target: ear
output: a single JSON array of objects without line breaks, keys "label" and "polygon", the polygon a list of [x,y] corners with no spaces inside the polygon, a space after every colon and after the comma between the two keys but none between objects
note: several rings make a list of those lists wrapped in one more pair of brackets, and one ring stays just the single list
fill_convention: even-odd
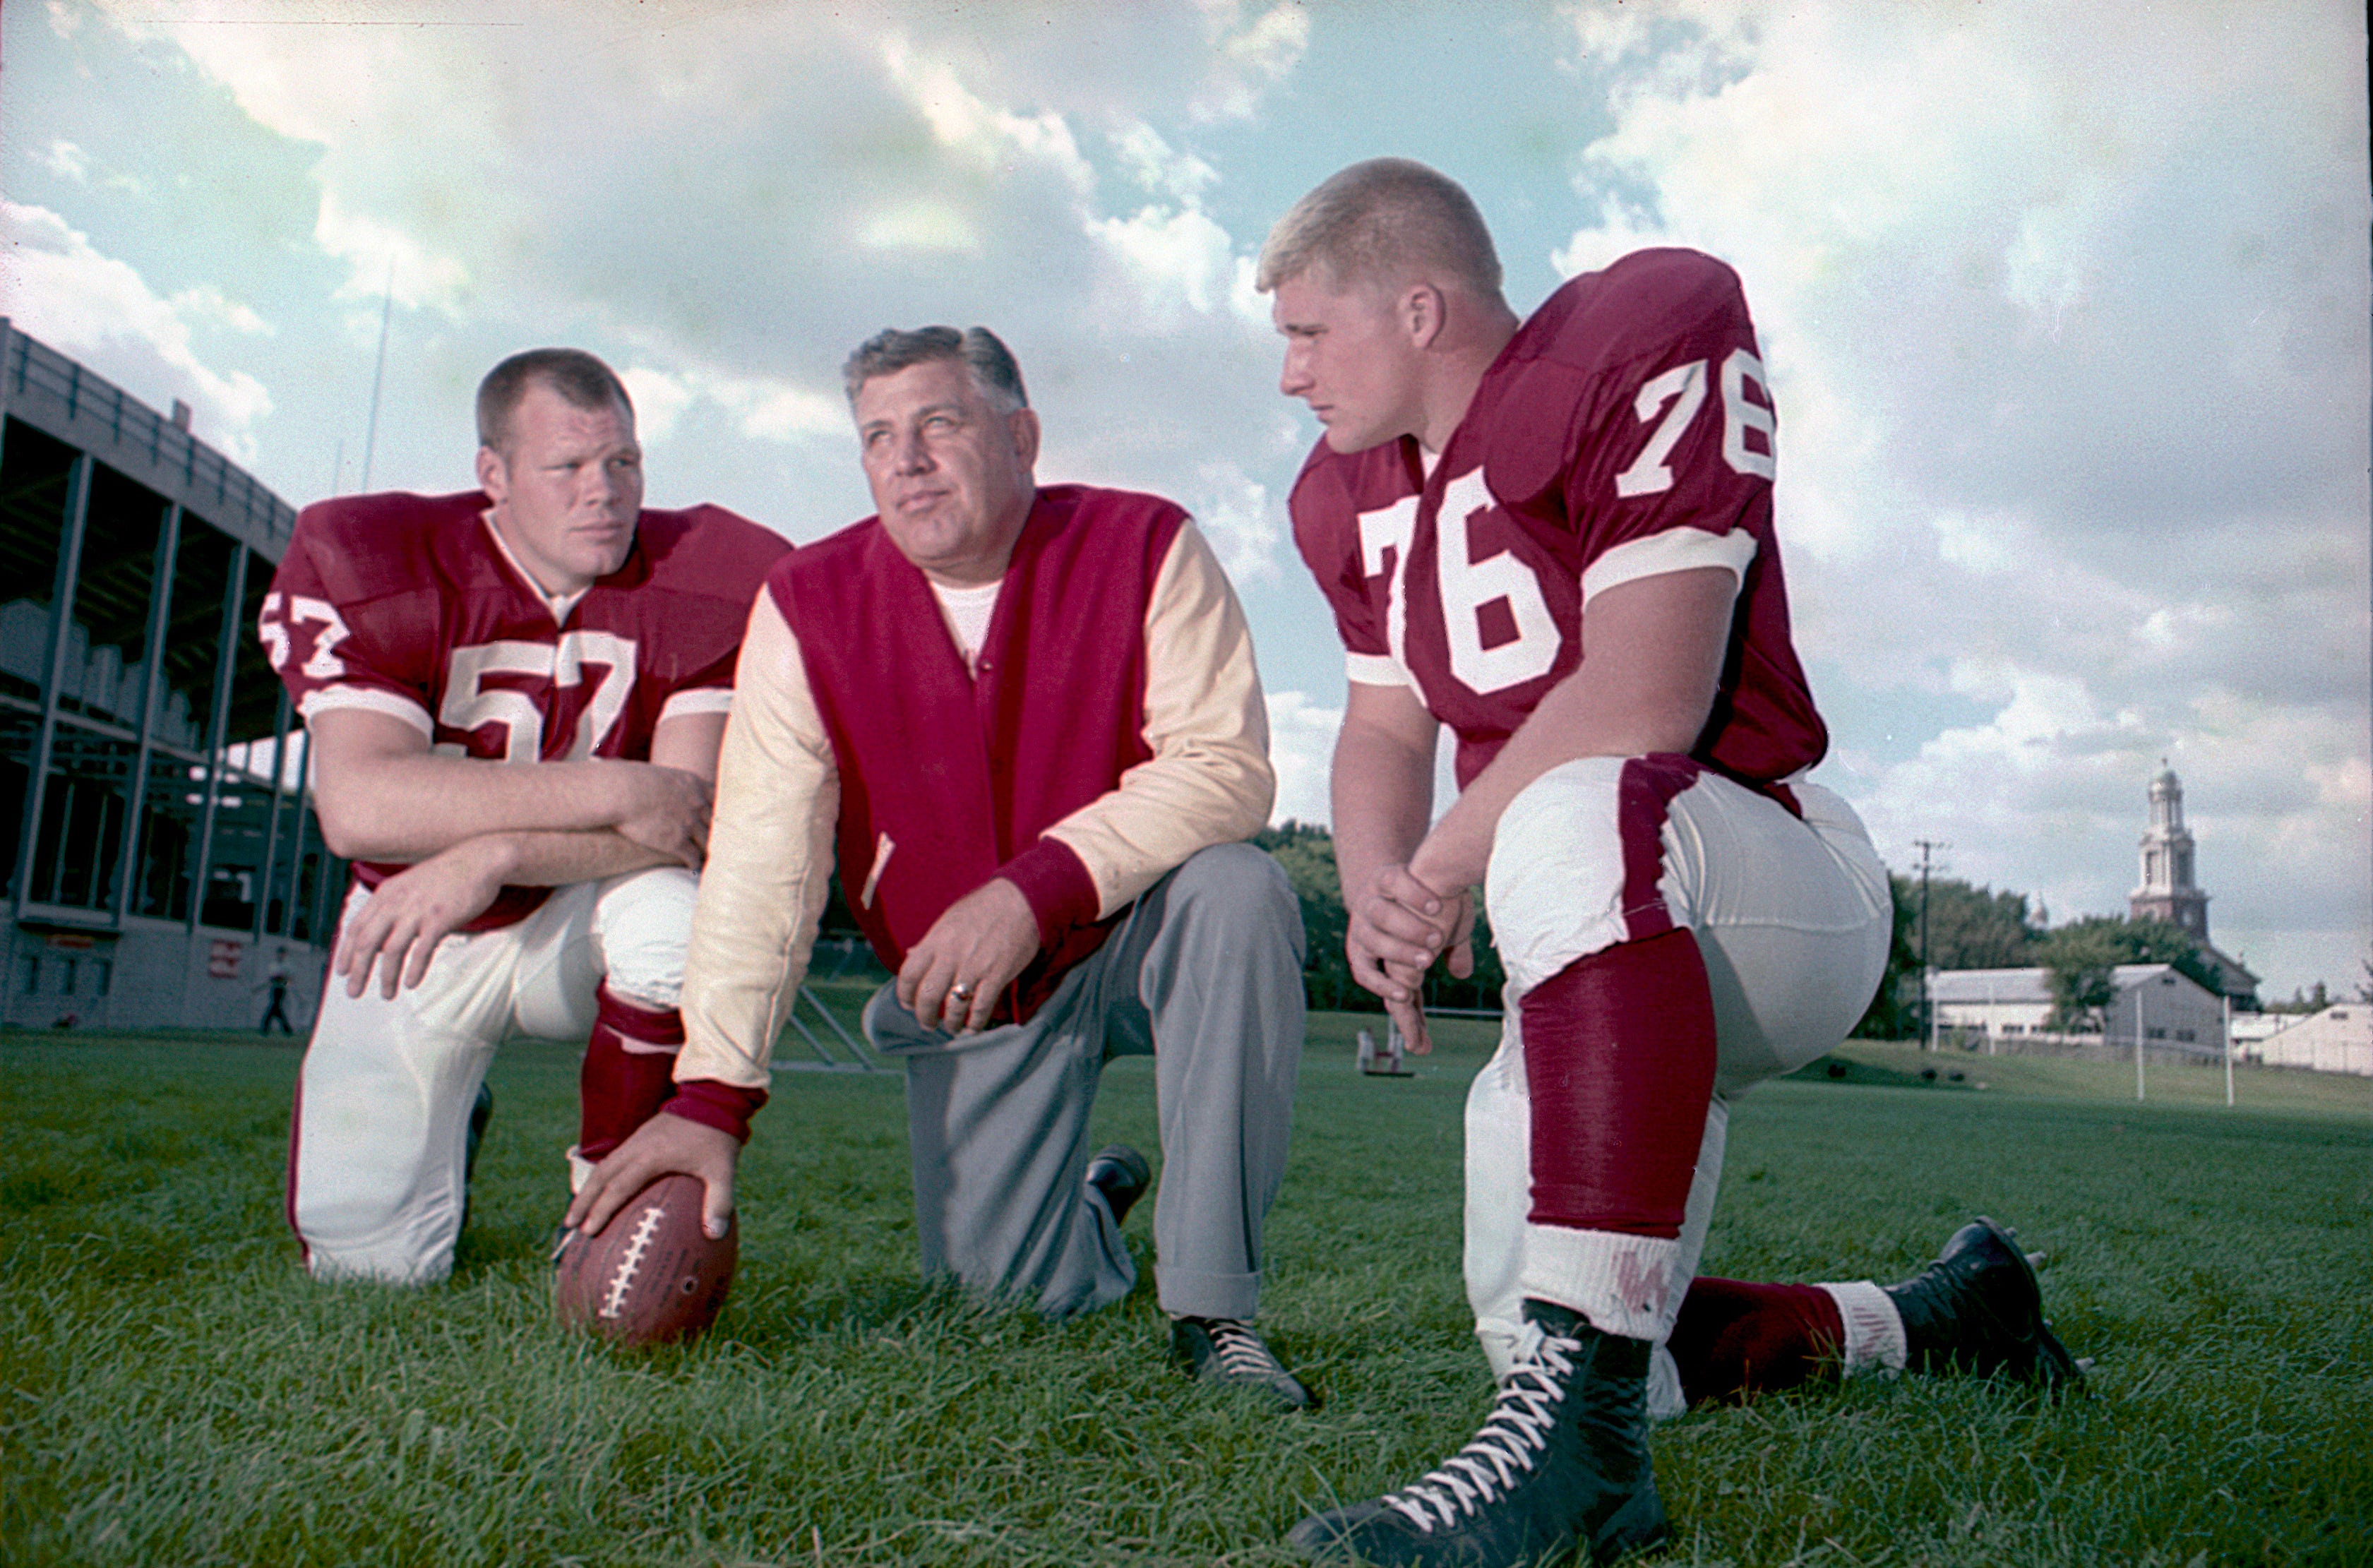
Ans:
[{"label": "ear", "polygon": [[507,467],[500,456],[490,447],[482,445],[476,450],[475,473],[481,490],[493,501],[498,504],[507,499],[508,481]]},{"label": "ear", "polygon": [[1416,284],[1404,290],[1396,307],[1398,323],[1407,334],[1413,347],[1421,350],[1428,348],[1441,334],[1446,322],[1447,311],[1446,299],[1440,289],[1430,284]]},{"label": "ear", "polygon": [[1026,471],[1034,469],[1040,444],[1041,424],[1034,409],[1024,407],[1015,411],[1008,416],[1009,428],[1020,465]]}]

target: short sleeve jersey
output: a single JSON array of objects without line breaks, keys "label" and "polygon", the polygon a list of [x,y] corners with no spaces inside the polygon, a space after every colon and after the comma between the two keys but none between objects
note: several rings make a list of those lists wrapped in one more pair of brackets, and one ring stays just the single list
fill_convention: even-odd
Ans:
[{"label": "short sleeve jersey", "polygon": [[1550,688],[1582,665],[1585,606],[1597,592],[1638,578],[1704,566],[1726,567],[1739,578],[1730,639],[1711,717],[1691,755],[1747,783],[1775,783],[1818,762],[1828,740],[1793,647],[1771,505],[1776,423],[1742,288],[1729,267],[1695,251],[1646,250],[1563,285],[1519,330],[1486,373],[1463,420],[1430,471],[1413,437],[1344,455],[1319,442],[1297,480],[1291,505],[1297,545],[1332,606],[1355,682],[1408,685],[1458,738],[1457,780],[1469,783]]},{"label": "short sleeve jersey", "polygon": [[[647,760],[654,730],[668,718],[729,710],[737,653],[751,602],[787,544],[769,531],[717,507],[641,512],[635,546],[621,569],[594,582],[559,620],[494,534],[483,493],[438,497],[395,493],[337,498],[304,509],[262,608],[259,633],[302,719],[341,708],[380,711],[418,729],[440,753],[520,765],[592,758]],[[541,890],[508,889],[479,928],[522,918],[544,895]],[[368,887],[402,867],[358,864],[357,876]]]}]

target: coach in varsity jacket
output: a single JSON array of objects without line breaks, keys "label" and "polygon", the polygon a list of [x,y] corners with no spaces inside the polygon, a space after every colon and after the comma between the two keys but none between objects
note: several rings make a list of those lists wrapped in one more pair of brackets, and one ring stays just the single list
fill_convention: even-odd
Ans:
[{"label": "coach in varsity jacket", "polygon": [[1155,1055],[1164,1174],[1154,1223],[1160,1293],[1183,1368],[1299,1407],[1308,1397],[1254,1333],[1263,1220],[1282,1173],[1303,1024],[1298,905],[1272,860],[1240,841],[1264,823],[1273,797],[1265,712],[1247,627],[1226,578],[1184,510],[1147,494],[1034,483],[1039,427],[1011,355],[991,333],[938,328],[878,334],[845,369],[877,515],[786,558],[753,608],[687,964],[677,1098],[598,1172],[571,1219],[591,1227],[660,1169],[688,1170],[707,1181],[713,1229],[730,1210],[733,1161],[768,1085],[767,1056],[802,979],[836,856],[854,915],[895,979],[869,1003],[864,1026],[876,1047],[904,1058],[922,1269],[1062,1316],[1118,1301],[1136,1281],[1119,1223],[1151,1176],[1136,1152],[1085,1143],[1100,1065],[1115,1054]]}]

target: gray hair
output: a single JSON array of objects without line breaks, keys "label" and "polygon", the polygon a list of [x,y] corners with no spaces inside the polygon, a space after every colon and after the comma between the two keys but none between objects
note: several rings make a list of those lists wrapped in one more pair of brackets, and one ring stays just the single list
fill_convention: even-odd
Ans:
[{"label": "gray hair", "polygon": [[849,356],[843,368],[846,393],[853,410],[863,385],[871,380],[894,374],[916,365],[941,360],[956,360],[969,367],[978,386],[993,400],[1005,404],[1010,410],[1028,407],[1028,398],[1016,360],[1005,345],[987,328],[976,326],[962,331],[942,324],[908,331],[889,327],[867,340]]},{"label": "gray hair", "polygon": [[476,396],[475,414],[481,446],[507,454],[511,421],[520,401],[534,384],[547,386],[571,406],[592,412],[618,405],[632,418],[634,406],[623,382],[601,358],[579,349],[550,347],[520,352],[502,360],[483,379]]},{"label": "gray hair", "polygon": [[1407,158],[1386,158],[1363,161],[1342,170],[1303,197],[1274,227],[1261,251],[1255,285],[1264,294],[1315,268],[1334,290],[1366,284],[1393,285],[1427,276],[1460,285],[1479,298],[1498,297],[1504,275],[1489,231],[1472,199],[1459,184],[1429,167]]}]

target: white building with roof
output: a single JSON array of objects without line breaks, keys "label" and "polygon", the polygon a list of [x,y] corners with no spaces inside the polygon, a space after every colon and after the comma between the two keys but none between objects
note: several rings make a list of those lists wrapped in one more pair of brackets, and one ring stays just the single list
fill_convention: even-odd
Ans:
[{"label": "white building with roof", "polygon": [[2167,964],[2118,965],[2111,973],[2115,994],[2099,1028],[2061,1032],[2052,1025],[2052,972],[2047,966],[1944,971],[1930,976],[1930,989],[1939,1029],[1982,1036],[1989,1049],[2016,1051],[2025,1041],[2040,1039],[2058,1047],[2073,1041],[2096,1047],[2108,1054],[2129,1054],[2139,1038],[2146,1056],[2178,1059],[2221,1059],[2225,1043],[2224,998]]},{"label": "white building with roof", "polygon": [[2309,1015],[2263,1014],[2264,1018],[2281,1023],[2280,1028],[2249,1039],[2237,1029],[2236,1052],[2240,1058],[2268,1065],[2373,1077],[2373,1004],[2353,1001],[2337,1003]]}]

